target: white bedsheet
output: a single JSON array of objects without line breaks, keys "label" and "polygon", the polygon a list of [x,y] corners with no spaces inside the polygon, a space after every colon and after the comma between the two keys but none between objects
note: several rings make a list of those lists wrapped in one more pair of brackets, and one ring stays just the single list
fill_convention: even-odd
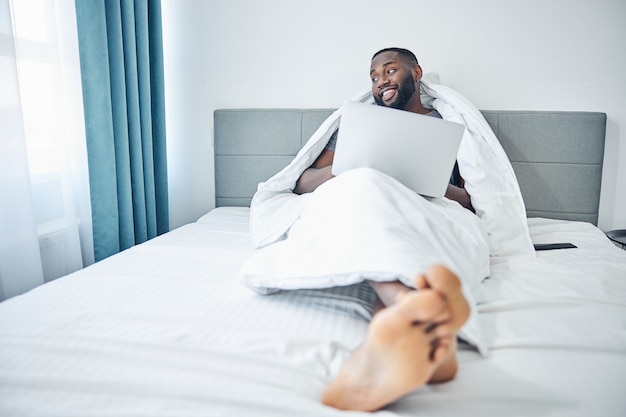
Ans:
[{"label": "white bedsheet", "polygon": [[[238,281],[239,270],[253,252],[248,234],[248,209],[220,208],[195,222],[80,271],[0,304],[0,416],[275,416],[315,416],[370,415],[337,411],[319,404],[320,392],[366,333],[372,298],[366,288],[354,286],[332,291],[296,291],[267,296],[256,295]],[[599,230],[583,223],[531,220],[530,229],[534,242],[571,241],[579,249],[544,252],[535,258],[491,264],[491,277],[483,282],[485,296],[477,305],[490,352],[487,359],[462,346],[459,356],[462,365],[455,381],[422,388],[377,414],[383,416],[529,416],[623,416],[626,405],[626,253],[613,246]]]}]

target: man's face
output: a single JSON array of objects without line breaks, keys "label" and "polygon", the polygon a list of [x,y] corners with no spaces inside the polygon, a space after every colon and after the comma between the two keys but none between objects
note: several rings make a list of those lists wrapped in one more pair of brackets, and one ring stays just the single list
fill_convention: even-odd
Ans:
[{"label": "man's face", "polygon": [[404,61],[402,57],[395,52],[384,52],[376,57],[371,63],[370,74],[372,82],[372,93],[376,104],[383,106],[404,110],[416,91],[415,81],[409,64]]}]

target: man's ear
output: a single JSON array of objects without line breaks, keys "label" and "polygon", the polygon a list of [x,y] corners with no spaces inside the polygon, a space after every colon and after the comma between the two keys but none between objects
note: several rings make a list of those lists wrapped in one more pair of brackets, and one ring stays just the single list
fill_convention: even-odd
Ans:
[{"label": "man's ear", "polygon": [[420,65],[415,65],[412,70],[415,82],[417,82],[422,78],[423,72]]}]

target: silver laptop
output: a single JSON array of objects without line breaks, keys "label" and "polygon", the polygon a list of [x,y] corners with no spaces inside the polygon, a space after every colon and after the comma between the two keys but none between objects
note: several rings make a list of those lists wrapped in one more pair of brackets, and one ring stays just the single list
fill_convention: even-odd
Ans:
[{"label": "silver laptop", "polygon": [[461,124],[447,121],[433,117],[371,104],[348,101],[344,106],[341,118],[331,173],[337,175],[354,168],[367,167],[376,169],[391,176],[421,195],[432,197],[443,197],[447,188],[465,127]]}]

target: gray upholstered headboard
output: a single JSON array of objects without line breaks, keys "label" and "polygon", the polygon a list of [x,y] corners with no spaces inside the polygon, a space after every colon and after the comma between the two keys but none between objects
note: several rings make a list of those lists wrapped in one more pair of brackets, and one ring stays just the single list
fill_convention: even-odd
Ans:
[{"label": "gray upholstered headboard", "polygon": [[[484,116],[501,142],[516,172],[529,217],[542,217],[586,221],[597,225],[607,114],[587,112],[482,111]],[[216,206],[248,206],[259,182],[265,181],[288,164],[311,135],[332,111],[331,109],[221,109],[214,112],[215,177]]]}]

